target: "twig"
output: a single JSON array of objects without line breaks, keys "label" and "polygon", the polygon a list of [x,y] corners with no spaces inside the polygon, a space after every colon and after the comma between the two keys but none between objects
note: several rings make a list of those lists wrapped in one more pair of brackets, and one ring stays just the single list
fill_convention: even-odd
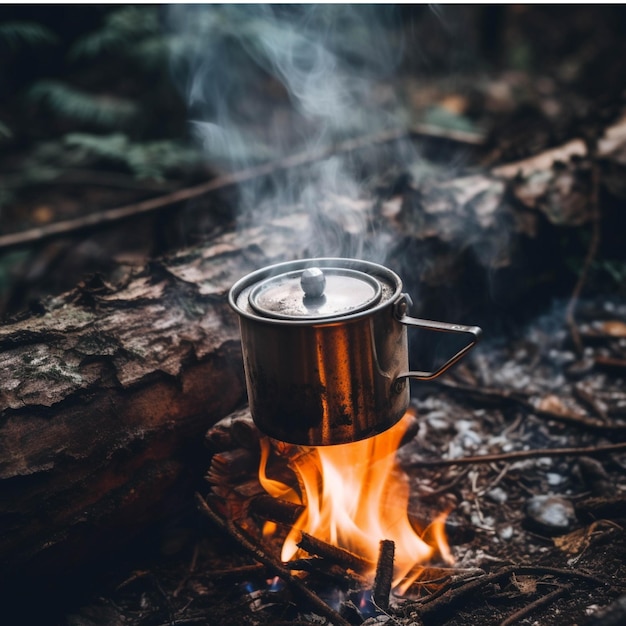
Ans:
[{"label": "twig", "polygon": [[499,626],[511,626],[517,623],[528,614],[541,607],[550,603],[562,595],[570,592],[572,588],[571,584],[561,586],[549,593],[537,599],[521,609],[517,611],[501,622]]},{"label": "twig", "polygon": [[327,560],[320,557],[307,558],[297,559],[289,561],[285,565],[289,570],[302,571],[322,577],[332,582],[336,585],[340,585],[345,588],[354,587],[366,588],[370,583],[366,578],[353,571],[348,572],[342,566],[334,564],[330,564]]},{"label": "twig", "polygon": [[231,523],[218,514],[200,494],[196,492],[195,496],[200,512],[211,520],[230,536],[244,549],[252,554],[254,558],[260,562],[277,575],[298,595],[311,604],[319,613],[325,617],[335,626],[352,626],[342,616],[322,601],[300,581],[294,577],[288,569],[280,562],[266,554],[260,547],[256,545]]},{"label": "twig", "polygon": [[389,598],[393,577],[395,547],[395,543],[391,540],[380,540],[379,553],[374,582],[372,590],[372,598],[375,606],[385,611],[389,608]]},{"label": "twig", "polygon": [[464,394],[484,401],[503,402],[517,405],[533,414],[555,420],[578,425],[597,430],[626,430],[626,425],[606,422],[599,419],[586,416],[581,416],[569,413],[561,413],[540,408],[534,405],[527,396],[518,391],[485,387],[476,387],[448,381],[435,380],[430,383],[450,391]]},{"label": "twig", "polygon": [[581,383],[573,385],[573,392],[579,400],[595,413],[597,417],[606,422],[610,422],[605,406]]},{"label": "twig", "polygon": [[489,584],[496,583],[512,574],[531,575],[549,575],[579,578],[598,585],[607,586],[606,582],[594,576],[575,570],[571,570],[538,566],[513,566],[505,567],[499,570],[476,579],[472,579],[460,586],[450,586],[445,592],[433,599],[427,598],[423,601],[419,610],[425,624],[441,624],[441,617],[462,601],[468,596]]},{"label": "twig", "polygon": [[294,503],[270,496],[269,494],[262,494],[252,498],[250,502],[249,509],[250,513],[264,519],[282,523],[291,526],[295,524],[298,519],[307,508],[303,505]]},{"label": "twig", "polygon": [[[422,502],[434,499],[441,495],[450,491],[463,479],[466,477],[469,471],[469,467],[466,470],[460,471],[456,477],[448,483],[432,491],[419,493],[419,498]],[[406,463],[402,465],[406,467]]]},{"label": "twig", "polygon": [[410,468],[431,467],[437,467],[495,462],[500,461],[508,461],[542,457],[583,456],[593,456],[601,454],[622,451],[626,450],[626,442],[604,445],[600,446],[545,449],[525,450],[521,450],[505,453],[471,456],[448,459],[418,460],[410,462],[405,466]]},{"label": "twig", "polygon": [[259,178],[319,161],[337,154],[352,152],[374,145],[405,139],[413,135],[444,139],[470,145],[479,145],[485,141],[483,136],[423,125],[408,129],[393,129],[289,156],[235,172],[221,175],[207,182],[143,201],[33,228],[0,236],[0,251],[5,251],[50,239],[73,234],[170,207],[224,189]]},{"label": "twig", "polygon": [[587,280],[590,267],[597,253],[599,246],[601,229],[599,191],[599,165],[596,163],[592,163],[592,193],[591,197],[592,227],[591,238],[585,259],[577,282],[571,295],[566,311],[566,322],[569,328],[574,345],[579,357],[583,355],[583,346],[578,327],[575,320],[575,312],[578,301]]},{"label": "twig", "polygon": [[254,564],[235,567],[231,567],[227,569],[206,571],[197,576],[203,580],[215,581],[213,580],[240,580],[249,578],[260,574],[266,570],[265,565],[261,563],[254,563]]},{"label": "twig", "polygon": [[360,573],[373,569],[374,563],[349,551],[339,547],[331,545],[302,531],[300,540],[297,545],[303,550],[309,553],[326,559],[332,562]]}]

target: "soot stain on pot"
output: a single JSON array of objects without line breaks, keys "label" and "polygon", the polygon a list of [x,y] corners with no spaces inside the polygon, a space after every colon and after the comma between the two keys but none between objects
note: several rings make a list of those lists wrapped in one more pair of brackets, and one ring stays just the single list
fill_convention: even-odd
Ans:
[{"label": "soot stain on pot", "polygon": [[281,384],[271,383],[263,376],[263,384],[255,389],[256,397],[254,419],[263,431],[275,438],[285,441],[292,441],[308,437],[308,431],[321,427],[322,400],[326,395],[326,388],[322,385],[300,385],[293,383],[286,388]]},{"label": "soot stain on pot", "polygon": [[337,406],[337,410],[336,417],[332,425],[333,427],[350,426],[353,424],[352,414],[349,409],[345,404],[340,404],[342,405]]}]

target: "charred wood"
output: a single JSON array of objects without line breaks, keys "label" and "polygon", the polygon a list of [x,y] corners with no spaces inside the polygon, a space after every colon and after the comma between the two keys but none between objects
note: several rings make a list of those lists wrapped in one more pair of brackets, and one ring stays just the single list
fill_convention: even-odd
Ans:
[{"label": "charred wood", "polygon": [[262,494],[253,498],[250,503],[249,508],[250,513],[263,519],[277,522],[291,526],[295,524],[306,508],[305,506],[277,498],[266,494]]},{"label": "charred wood", "polygon": [[258,450],[260,434],[250,415],[249,409],[245,408],[234,412],[224,418],[207,430],[205,437],[205,442],[210,451],[217,452],[223,452],[237,447],[241,447],[252,450]]},{"label": "charred wood", "polygon": [[340,547],[331,545],[302,531],[300,540],[297,545],[307,553],[324,558],[331,562],[353,570],[358,573],[362,573],[373,569],[375,564],[368,560]]},{"label": "charred wood", "polygon": [[200,512],[211,520],[234,539],[245,550],[274,573],[282,578],[287,585],[304,601],[311,605],[313,609],[328,619],[337,626],[349,626],[349,622],[347,621],[333,609],[320,600],[318,596],[292,575],[288,568],[265,552],[254,542],[232,524],[219,515],[215,509],[200,495],[196,493],[196,499]]},{"label": "charred wood", "polygon": [[375,606],[385,611],[389,608],[389,598],[393,577],[395,546],[395,542],[388,540],[382,540],[380,543],[379,553],[374,582],[372,590],[372,596]]},{"label": "charred wood", "polygon": [[251,451],[243,448],[232,449],[217,453],[212,457],[210,466],[206,476],[207,481],[214,484],[218,484],[234,482],[242,478],[246,478],[251,474],[258,464],[258,455]]}]

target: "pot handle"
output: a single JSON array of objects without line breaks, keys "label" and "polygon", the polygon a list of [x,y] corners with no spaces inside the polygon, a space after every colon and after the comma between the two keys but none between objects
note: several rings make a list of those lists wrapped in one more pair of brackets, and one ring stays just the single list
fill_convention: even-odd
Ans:
[{"label": "pot handle", "polygon": [[468,326],[428,320],[411,317],[406,314],[407,309],[412,303],[408,294],[402,294],[402,298],[396,303],[394,311],[397,320],[403,324],[416,327],[442,332],[465,334],[469,336],[470,342],[449,359],[441,366],[436,370],[432,372],[424,371],[411,371],[399,374],[396,381],[403,379],[410,378],[429,381],[437,377],[448,369],[463,357],[479,340],[482,334],[482,329],[477,326]]}]

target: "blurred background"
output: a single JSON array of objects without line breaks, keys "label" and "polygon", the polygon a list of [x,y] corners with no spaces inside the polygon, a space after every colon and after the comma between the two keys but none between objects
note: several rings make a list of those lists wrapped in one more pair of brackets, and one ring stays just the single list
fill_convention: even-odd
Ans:
[{"label": "blurred background", "polygon": [[[94,228],[80,221],[86,216],[189,188],[234,170],[281,158],[292,153],[381,130],[422,125],[479,138],[471,150],[441,148],[434,161],[451,178],[470,168],[477,170],[539,154],[574,137],[589,139],[618,117],[624,104],[626,9],[622,6],[489,5],[485,6],[413,5],[276,7],[107,5],[19,5],[0,5],[0,315],[3,319],[37,306],[38,300],[66,291],[91,272],[111,275],[121,266],[132,267],[177,248],[199,242],[232,225],[241,196],[231,188],[187,202],[172,202],[163,209]],[[594,265],[595,281],[623,293],[626,265],[615,240]],[[36,237],[18,246],[3,236],[34,228],[43,228],[70,220],[76,225],[63,236]],[[563,235],[573,240],[570,289],[590,237],[584,229]],[[339,120],[332,107],[355,113],[355,102],[362,104],[362,115]],[[287,47],[271,49],[283,37]],[[329,96],[330,86],[336,87],[338,96]]]}]

